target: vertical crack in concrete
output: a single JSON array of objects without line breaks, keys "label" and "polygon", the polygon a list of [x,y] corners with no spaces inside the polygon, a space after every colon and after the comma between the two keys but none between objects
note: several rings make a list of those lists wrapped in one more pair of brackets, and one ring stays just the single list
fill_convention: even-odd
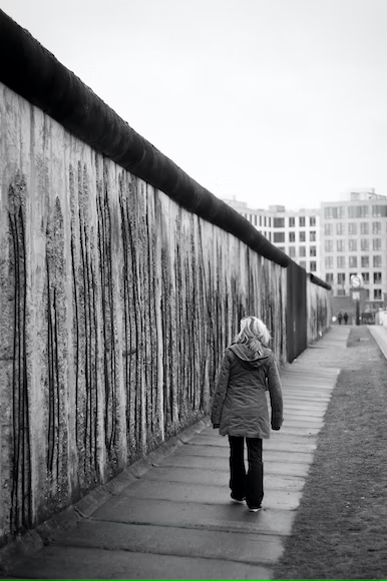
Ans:
[{"label": "vertical crack in concrete", "polygon": [[10,268],[11,280],[13,280],[13,302],[14,306],[13,327],[12,403],[12,430],[11,469],[12,474],[10,516],[10,529],[13,534],[24,528],[30,528],[32,524],[32,506],[31,453],[30,431],[29,386],[27,370],[27,276],[25,230],[25,219],[23,208],[26,185],[25,178],[17,174],[14,183],[10,185],[8,192],[9,198],[9,209],[8,214],[11,238],[12,238]]}]

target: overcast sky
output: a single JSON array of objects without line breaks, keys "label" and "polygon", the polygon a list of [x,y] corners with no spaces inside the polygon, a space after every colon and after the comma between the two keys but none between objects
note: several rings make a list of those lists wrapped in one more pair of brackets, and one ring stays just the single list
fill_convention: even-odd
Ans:
[{"label": "overcast sky", "polygon": [[255,208],[281,203],[290,208],[318,206],[320,202],[338,199],[344,191],[372,186],[379,194],[387,195],[387,0],[5,0],[0,0],[0,7],[33,35],[65,65],[73,71],[134,128],[199,182],[219,197],[235,197]]}]

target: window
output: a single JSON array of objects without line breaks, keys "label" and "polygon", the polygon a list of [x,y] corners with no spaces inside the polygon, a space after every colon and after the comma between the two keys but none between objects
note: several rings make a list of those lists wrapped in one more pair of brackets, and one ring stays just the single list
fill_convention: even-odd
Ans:
[{"label": "window", "polygon": [[330,284],[333,284],[333,279],[334,281],[333,274],[334,273],[326,273],[325,277],[325,281]]},{"label": "window", "polygon": [[363,218],[368,217],[369,213],[369,206],[363,205],[361,206],[349,206],[348,209],[348,217],[351,218]]},{"label": "window", "polygon": [[381,234],[382,228],[381,222],[373,222],[372,225],[372,234],[377,235],[377,234]]},{"label": "window", "polygon": [[357,240],[355,239],[349,239],[348,244],[348,248],[350,252],[356,252],[357,250]]},{"label": "window", "polygon": [[316,255],[316,246],[310,246],[310,255],[311,257],[315,257]]},{"label": "window", "polygon": [[301,260],[300,262],[299,260],[299,266],[305,269],[306,269],[306,262],[305,260]]},{"label": "window", "polygon": [[270,228],[272,224],[272,220],[270,216],[268,219],[268,225]]},{"label": "window", "polygon": [[370,293],[369,289],[365,289],[365,296],[366,300],[369,300]]},{"label": "window", "polygon": [[345,241],[343,240],[337,240],[336,243],[336,247],[338,252],[344,252],[345,250]]},{"label": "window", "polygon": [[285,252],[285,247],[280,246],[276,247],[283,252]]},{"label": "window", "polygon": [[382,273],[380,272],[374,272],[373,276],[373,280],[374,284],[382,284]]},{"label": "window", "polygon": [[325,268],[328,269],[333,269],[333,256],[329,256],[325,257]]},{"label": "window", "polygon": [[271,243],[272,239],[272,233],[270,232],[268,234],[269,240]]},{"label": "window", "polygon": [[258,224],[257,219],[258,221],[258,216],[256,215],[254,215],[254,225],[257,226]]},{"label": "window", "polygon": [[363,234],[369,234],[369,223],[367,222],[361,222],[360,225],[360,233]]},{"label": "window", "polygon": [[369,272],[363,272],[361,273],[362,275],[364,284],[369,284],[370,277],[369,276]]},{"label": "window", "polygon": [[357,257],[355,256],[349,256],[349,268],[356,268],[357,266]]},{"label": "window", "polygon": [[373,256],[373,267],[374,267],[378,268],[382,266],[382,259],[381,255],[377,255]]},{"label": "window", "polygon": [[285,242],[285,233],[283,232],[274,232],[274,243],[281,243]]},{"label": "window", "polygon": [[333,252],[333,240],[325,240],[325,252]]},{"label": "window", "polygon": [[305,227],[305,217],[299,217],[299,226],[301,227]]},{"label": "window", "polygon": [[342,223],[337,223],[336,226],[336,231],[337,235],[344,235],[344,224]]},{"label": "window", "polygon": [[262,226],[262,216],[259,216],[259,226]]},{"label": "window", "polygon": [[295,232],[289,232],[289,242],[295,242]]},{"label": "window", "polygon": [[316,267],[316,261],[310,261],[310,272],[316,272],[317,268]]},{"label": "window", "polygon": [[295,218],[293,217],[289,217],[289,226],[290,228],[294,228],[295,226]]},{"label": "window", "polygon": [[369,249],[369,239],[361,239],[360,243],[361,251],[368,251]]},{"label": "window", "polygon": [[299,256],[302,257],[306,257],[306,247],[304,246],[300,246],[299,249]]},{"label": "window", "polygon": [[305,242],[306,240],[306,233],[304,232],[300,232],[299,235],[299,241],[301,242]]},{"label": "window", "polygon": [[345,257],[341,256],[338,256],[337,259],[337,268],[345,268]]},{"label": "window", "polygon": [[295,248],[296,247],[293,246],[289,247],[289,255],[292,259],[293,258],[296,256]]},{"label": "window", "polygon": [[315,242],[316,240],[316,231],[310,231],[309,236],[309,238],[311,242]]},{"label": "window", "polygon": [[324,233],[326,236],[330,236],[333,235],[333,224],[329,223],[325,223],[327,224],[324,224]]},{"label": "window", "polygon": [[382,289],[374,289],[374,300],[381,300],[382,298]]},{"label": "window", "polygon": [[344,288],[341,288],[337,289],[337,296],[345,296],[346,292],[345,294],[345,290]]},{"label": "window", "polygon": [[338,273],[337,276],[337,280],[338,284],[343,285],[345,284],[345,273]]},{"label": "window", "polygon": [[387,217],[387,206],[385,205],[373,205],[372,208],[372,216],[375,217]]},{"label": "window", "polygon": [[373,239],[372,243],[374,252],[375,251],[380,251],[382,246],[382,242],[380,238],[375,238],[377,239]]},{"label": "window", "polygon": [[285,226],[285,219],[283,218],[275,218],[277,217],[273,218],[273,227],[276,228],[284,228]]},{"label": "window", "polygon": [[352,222],[348,224],[348,234],[351,235],[356,235],[357,233],[357,224]]},{"label": "window", "polygon": [[361,256],[361,267],[364,268],[369,268],[369,256]]},{"label": "window", "polygon": [[316,218],[311,216],[309,219],[309,223],[310,227],[312,227],[316,225]]},{"label": "window", "polygon": [[264,220],[264,227],[267,227],[267,219],[265,215]]},{"label": "window", "polygon": [[344,217],[344,207],[340,206],[336,206],[334,207],[325,207],[324,210],[324,215],[325,219],[340,219]]}]

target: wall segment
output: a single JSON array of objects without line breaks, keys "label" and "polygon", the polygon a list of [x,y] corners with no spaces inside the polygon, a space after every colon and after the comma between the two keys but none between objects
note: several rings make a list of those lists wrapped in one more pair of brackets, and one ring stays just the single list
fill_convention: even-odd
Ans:
[{"label": "wall segment", "polygon": [[2,492],[2,538],[30,526],[74,501],[99,482],[104,482],[169,437],[207,413],[219,358],[234,334],[240,317],[249,313],[260,313],[274,331],[274,346],[280,358],[284,358],[285,269],[263,257],[234,236],[176,204],[171,198],[122,168],[66,132],[62,126],[4,85],[0,85],[0,174],[2,178],[0,204],[0,301],[1,323],[0,369],[2,418],[1,486]]}]

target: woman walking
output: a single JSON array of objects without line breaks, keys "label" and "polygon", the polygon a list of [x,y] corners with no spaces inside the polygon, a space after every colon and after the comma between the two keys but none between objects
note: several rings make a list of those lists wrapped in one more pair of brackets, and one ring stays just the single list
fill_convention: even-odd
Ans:
[{"label": "woman walking", "polygon": [[[283,422],[283,404],[281,383],[274,354],[267,346],[270,340],[270,334],[265,324],[259,319],[252,315],[241,320],[240,331],[234,343],[226,349],[221,366],[213,403],[211,419],[214,428],[219,428],[220,435],[229,437],[230,453],[230,480],[231,498],[237,502],[246,502],[250,511],[256,512],[260,510],[264,492],[263,480],[262,439],[270,438],[270,425],[273,430],[279,430]],[[244,459],[244,445],[245,439],[247,447],[248,469],[247,474]],[[269,389],[271,408],[271,419],[270,421],[266,393]]]}]

